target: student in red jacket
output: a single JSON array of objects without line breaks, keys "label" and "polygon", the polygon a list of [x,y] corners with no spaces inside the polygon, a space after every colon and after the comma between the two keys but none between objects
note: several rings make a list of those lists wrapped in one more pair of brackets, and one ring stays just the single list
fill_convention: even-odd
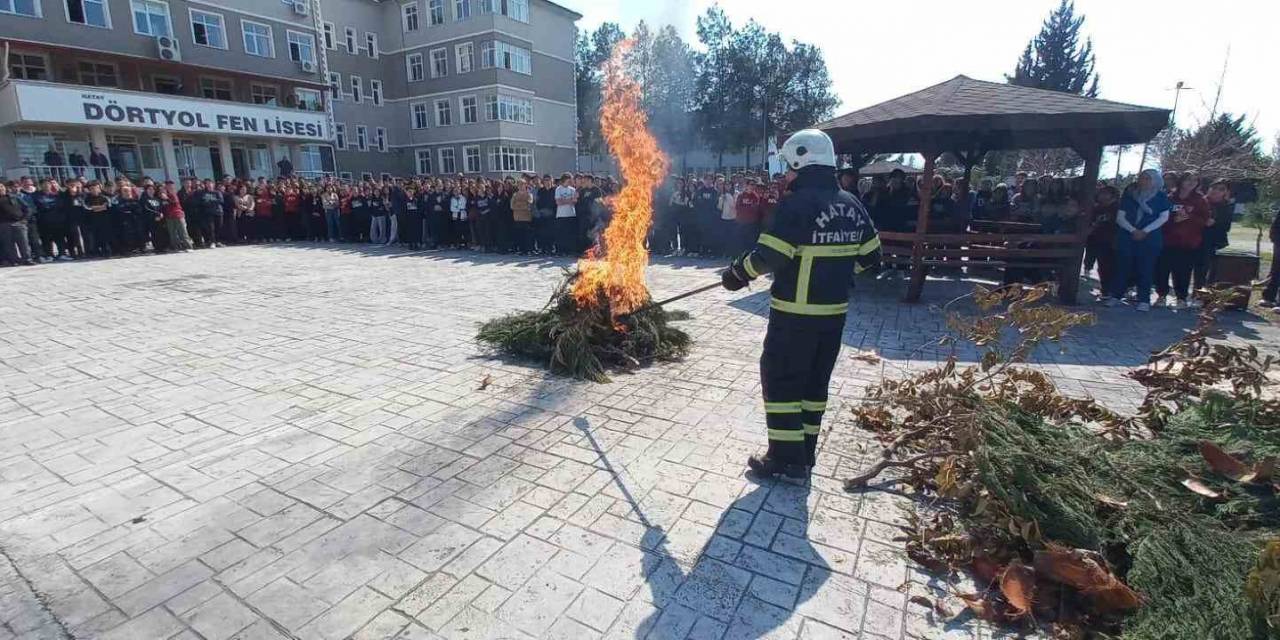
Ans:
[{"label": "student in red jacket", "polygon": [[1174,206],[1168,223],[1164,228],[1164,248],[1156,264],[1155,284],[1157,299],[1153,306],[1164,306],[1170,290],[1170,278],[1173,282],[1172,291],[1177,296],[1171,307],[1177,309],[1198,306],[1197,302],[1188,298],[1192,272],[1198,260],[1205,231],[1212,217],[1208,203],[1198,191],[1198,178],[1189,172],[1179,176],[1176,192],[1170,197]]},{"label": "student in red jacket", "polygon": [[187,230],[184,210],[175,184],[171,181],[166,181],[164,192],[161,197],[163,203],[162,210],[170,240],[170,250],[190,251],[193,245]]},{"label": "student in red jacket", "polygon": [[745,252],[754,247],[761,231],[762,212],[763,204],[760,192],[761,186],[758,181],[753,181],[747,185],[745,189],[737,198],[735,212],[738,234],[737,253]]}]

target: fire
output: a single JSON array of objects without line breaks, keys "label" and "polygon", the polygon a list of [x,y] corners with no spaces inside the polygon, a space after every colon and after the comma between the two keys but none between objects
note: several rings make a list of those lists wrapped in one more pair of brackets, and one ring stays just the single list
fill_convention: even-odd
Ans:
[{"label": "fire", "polygon": [[647,125],[647,116],[641,105],[642,91],[638,83],[626,74],[624,58],[634,43],[626,39],[616,46],[604,68],[603,102],[600,115],[602,132],[622,174],[622,187],[618,194],[606,200],[605,204],[612,209],[613,215],[599,245],[591,248],[579,262],[579,278],[573,287],[573,296],[580,308],[599,304],[602,293],[615,317],[636,310],[650,300],[644,274],[649,257],[645,244],[652,223],[654,191],[668,170],[668,161]]}]

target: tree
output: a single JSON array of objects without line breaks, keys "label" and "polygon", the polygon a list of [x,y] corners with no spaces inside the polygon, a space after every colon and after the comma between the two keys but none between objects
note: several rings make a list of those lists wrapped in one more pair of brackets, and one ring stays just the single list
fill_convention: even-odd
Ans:
[{"label": "tree", "polygon": [[[1015,85],[1074,94],[1092,98],[1098,97],[1099,85],[1091,39],[1087,38],[1081,44],[1081,31],[1086,18],[1075,14],[1074,0],[1061,0],[1059,6],[1053,10],[1042,24],[1040,32],[1028,43],[1017,63],[1013,74],[1005,76],[1008,82]],[[989,175],[1006,176],[1013,170],[1057,174],[1076,172],[1084,161],[1073,151],[1068,149],[1026,150],[1020,153],[991,153],[982,163]]]},{"label": "tree", "polygon": [[681,37],[673,26],[667,25],[661,29],[653,40],[651,57],[654,71],[645,95],[646,108],[655,134],[669,154],[683,158],[693,148],[697,141],[695,122],[690,112],[695,102],[695,86],[699,61],[697,55]]},{"label": "tree", "polygon": [[606,22],[602,24],[593,32],[580,34],[575,46],[575,79],[577,102],[578,136],[579,153],[593,155],[601,152],[603,140],[599,128],[598,112],[601,105],[601,66],[610,56],[615,45],[625,37],[618,24]]},{"label": "tree", "polygon": [[1160,156],[1165,171],[1192,172],[1200,176],[1229,180],[1266,179],[1273,166],[1271,159],[1265,156],[1262,150],[1262,142],[1253,126],[1245,122],[1245,115],[1234,116],[1228,113],[1222,113],[1197,128],[1172,132],[1170,148]]},{"label": "tree", "polygon": [[735,93],[731,71],[732,54],[729,47],[729,41],[733,34],[733,27],[727,16],[718,5],[714,5],[696,19],[696,30],[698,39],[705,49],[696,82],[696,94],[699,99],[695,118],[700,137],[710,148],[721,155],[733,148],[733,128],[729,112]]},{"label": "tree", "polygon": [[1085,20],[1084,16],[1075,16],[1074,0],[1061,0],[1060,4],[1044,22],[1038,35],[1027,45],[1012,75],[1007,77],[1008,82],[1016,85],[1082,95],[1093,98],[1098,96],[1099,90],[1091,39],[1080,42],[1081,29]]}]

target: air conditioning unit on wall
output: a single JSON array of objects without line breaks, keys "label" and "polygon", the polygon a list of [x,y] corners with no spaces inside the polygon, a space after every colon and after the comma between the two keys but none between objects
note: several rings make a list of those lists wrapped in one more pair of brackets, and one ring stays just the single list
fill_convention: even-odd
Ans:
[{"label": "air conditioning unit on wall", "polygon": [[308,16],[310,13],[310,0],[295,0],[293,3],[293,9],[296,14],[302,16]]},{"label": "air conditioning unit on wall", "polygon": [[304,60],[299,63],[301,70],[305,73],[313,74],[316,73],[316,65],[313,61],[309,60]]},{"label": "air conditioning unit on wall", "polygon": [[177,40],[169,36],[160,36],[156,38],[157,48],[157,53],[160,59],[173,62],[180,62],[182,59]]}]

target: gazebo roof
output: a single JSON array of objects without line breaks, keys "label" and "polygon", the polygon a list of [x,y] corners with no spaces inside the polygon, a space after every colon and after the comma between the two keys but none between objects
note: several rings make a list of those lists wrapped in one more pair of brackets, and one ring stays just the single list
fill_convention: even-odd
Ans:
[{"label": "gazebo roof", "polygon": [[816,126],[831,135],[839,153],[912,152],[933,149],[940,151],[980,151],[1134,144],[1148,141],[1167,125],[1170,111],[1091,98],[1066,93],[972,79],[962,74],[943,83],[832,119]]}]

